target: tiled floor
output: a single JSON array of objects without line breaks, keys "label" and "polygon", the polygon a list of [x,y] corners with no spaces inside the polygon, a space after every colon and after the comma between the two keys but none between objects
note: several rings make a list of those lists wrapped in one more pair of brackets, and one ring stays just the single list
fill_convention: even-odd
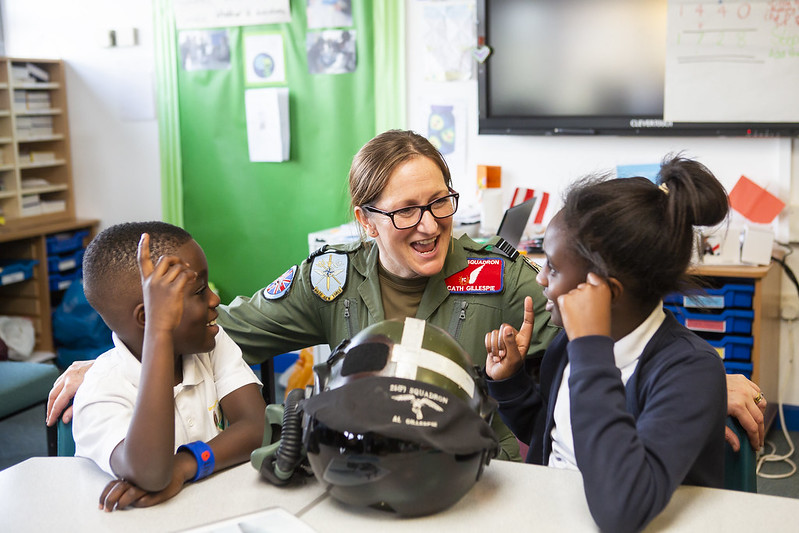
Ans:
[{"label": "tiled floor", "polygon": [[[19,413],[0,422],[0,471],[30,457],[47,455],[46,429],[44,424],[45,406],[40,405]],[[799,472],[785,479],[768,479],[758,476],[758,492],[771,495],[799,498]],[[776,454],[786,454],[789,448],[781,430],[773,428],[766,439],[777,445]],[[764,473],[784,473],[790,471],[790,466],[785,463],[772,462],[764,465],[761,470]],[[799,445],[799,431],[788,432],[795,446]],[[799,462],[799,454],[795,450],[792,457],[794,462]],[[767,445],[766,451],[771,451]]]}]

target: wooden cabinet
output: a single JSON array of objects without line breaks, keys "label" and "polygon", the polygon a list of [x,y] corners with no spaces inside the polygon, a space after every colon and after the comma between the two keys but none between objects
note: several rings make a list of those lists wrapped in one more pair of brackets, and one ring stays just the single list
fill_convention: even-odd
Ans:
[{"label": "wooden cabinet", "polygon": [[71,221],[43,223],[35,227],[10,231],[6,228],[0,228],[0,261],[36,261],[31,274],[23,280],[0,285],[0,315],[25,316],[33,321],[36,338],[34,350],[53,353],[55,348],[53,340],[51,320],[51,300],[53,289],[57,291],[63,287],[53,283],[53,276],[58,274],[55,270],[50,273],[48,265],[52,263],[53,254],[48,254],[48,239],[52,240],[55,236],[76,235],[83,241],[79,245],[84,247],[95,234],[98,226],[98,220],[71,220]]},{"label": "wooden cabinet", "polygon": [[71,167],[64,65],[61,60],[52,60],[0,57],[0,227],[11,228],[26,227],[75,218]]},{"label": "wooden cabinet", "polygon": [[752,341],[751,362],[752,366],[751,379],[763,390],[769,403],[766,412],[766,428],[768,429],[776,417],[779,381],[780,333],[781,270],[778,264],[774,263],[768,266],[723,266],[701,265],[691,272],[716,283],[734,283],[737,279],[753,283],[754,289],[752,300],[753,318],[751,332]]}]

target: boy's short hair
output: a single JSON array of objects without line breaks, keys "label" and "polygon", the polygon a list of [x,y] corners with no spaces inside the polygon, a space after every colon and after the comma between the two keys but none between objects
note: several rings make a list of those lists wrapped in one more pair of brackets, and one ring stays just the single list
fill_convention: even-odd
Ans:
[{"label": "boy's short hair", "polygon": [[157,262],[158,258],[164,255],[174,255],[180,247],[192,240],[191,234],[181,228],[161,221],[131,222],[114,225],[100,232],[90,243],[85,252],[82,262],[84,290],[87,300],[114,330],[106,315],[109,308],[125,294],[141,294],[137,254],[138,244],[143,233],[149,233],[151,255],[153,263]]}]

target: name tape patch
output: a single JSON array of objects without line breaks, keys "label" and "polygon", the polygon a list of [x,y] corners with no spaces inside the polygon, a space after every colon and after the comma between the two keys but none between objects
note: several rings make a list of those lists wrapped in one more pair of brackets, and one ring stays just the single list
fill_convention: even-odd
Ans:
[{"label": "name tape patch", "polygon": [[504,287],[504,259],[498,258],[467,258],[468,267],[446,278],[445,282],[449,293],[461,293],[484,294],[501,292]]}]

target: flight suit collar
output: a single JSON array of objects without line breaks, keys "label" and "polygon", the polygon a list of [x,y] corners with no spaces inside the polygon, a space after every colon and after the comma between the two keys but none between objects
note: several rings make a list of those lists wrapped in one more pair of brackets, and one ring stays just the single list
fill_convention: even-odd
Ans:
[{"label": "flight suit collar", "polygon": [[357,290],[369,313],[370,319],[369,324],[378,322],[384,320],[385,316],[382,301],[379,277],[377,267],[379,254],[377,245],[372,241],[363,243],[362,253],[355,253],[352,261],[353,267],[364,278],[358,285]]},{"label": "flight suit collar", "polygon": [[467,259],[467,252],[464,245],[478,249],[480,247],[465,235],[459,239],[451,239],[448,252],[444,266],[440,272],[430,278],[416,314],[416,318],[427,320],[442,304],[450,294],[446,287],[445,281],[447,277],[464,269],[468,266]]}]

